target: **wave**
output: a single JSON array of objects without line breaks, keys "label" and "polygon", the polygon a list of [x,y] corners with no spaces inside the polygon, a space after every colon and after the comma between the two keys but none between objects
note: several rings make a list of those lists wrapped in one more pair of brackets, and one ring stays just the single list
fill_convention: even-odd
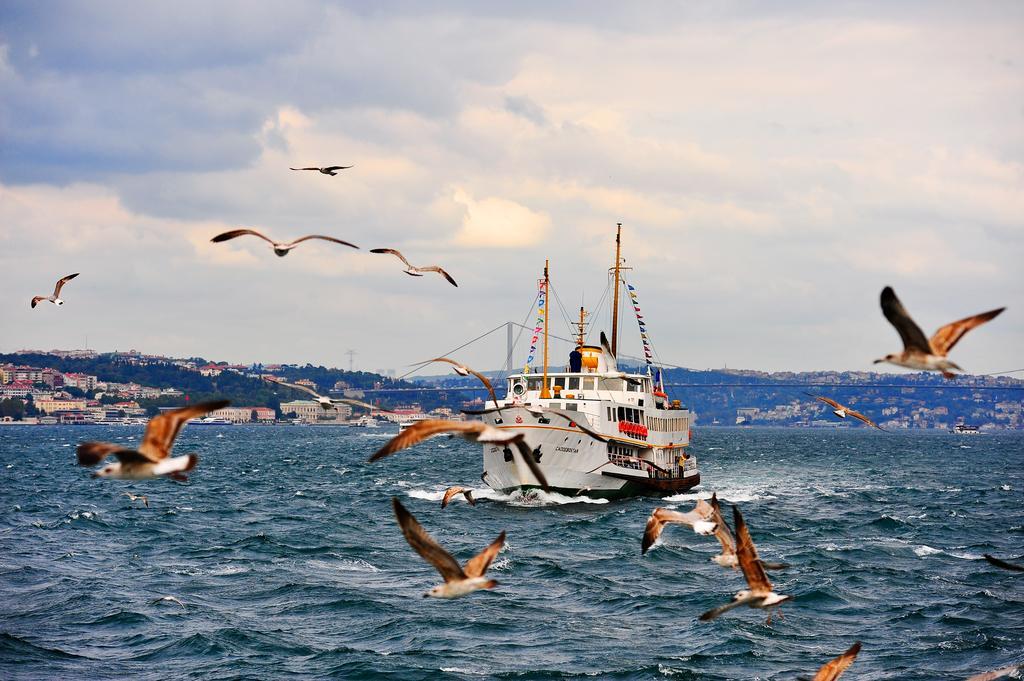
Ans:
[{"label": "wave", "polygon": [[[547,492],[537,489],[533,489],[525,491],[516,491],[510,494],[504,494],[489,488],[472,488],[472,494],[475,500],[486,500],[505,503],[512,506],[535,506],[581,504],[605,504],[609,503],[607,499],[594,498],[583,495],[575,496],[568,496],[555,492]],[[441,501],[447,488],[437,490],[415,489],[407,491],[408,497],[431,501]],[[464,496],[460,494],[453,498],[452,503],[458,500],[467,503]]]}]

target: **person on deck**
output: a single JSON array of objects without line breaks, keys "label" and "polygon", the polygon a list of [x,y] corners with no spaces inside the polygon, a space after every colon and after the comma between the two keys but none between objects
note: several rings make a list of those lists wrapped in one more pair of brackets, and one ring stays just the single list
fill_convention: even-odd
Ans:
[{"label": "person on deck", "polygon": [[575,373],[581,372],[582,366],[582,354],[580,351],[580,347],[576,347],[569,355],[569,364],[570,372]]}]

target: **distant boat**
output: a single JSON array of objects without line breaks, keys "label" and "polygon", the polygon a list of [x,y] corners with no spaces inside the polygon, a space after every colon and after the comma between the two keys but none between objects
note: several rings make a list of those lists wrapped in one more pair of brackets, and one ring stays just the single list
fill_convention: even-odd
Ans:
[{"label": "distant boat", "polygon": [[978,426],[963,424],[957,424],[950,431],[951,433],[959,435],[979,435],[981,432]]},{"label": "distant boat", "polygon": [[210,416],[200,419],[194,419],[190,421],[190,425],[233,425],[233,422],[227,419],[216,417],[208,417]]},{"label": "distant boat", "polygon": [[408,419],[399,422],[399,433],[405,430],[414,424],[421,421],[427,420],[431,417],[425,414],[415,414]]}]

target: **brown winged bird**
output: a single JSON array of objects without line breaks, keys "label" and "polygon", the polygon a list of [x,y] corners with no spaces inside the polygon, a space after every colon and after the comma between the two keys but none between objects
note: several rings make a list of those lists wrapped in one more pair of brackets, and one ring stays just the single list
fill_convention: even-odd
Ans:
[{"label": "brown winged bird", "polygon": [[392,497],[393,507],[399,525],[408,543],[422,558],[435,567],[444,579],[445,583],[431,588],[423,597],[444,598],[448,599],[460,597],[481,589],[491,589],[498,585],[497,581],[484,577],[489,566],[504,544],[506,535],[504,531],[491,544],[461,567],[455,559],[430,536],[409,511],[405,509],[397,497]]},{"label": "brown winged bird", "polygon": [[905,349],[900,353],[889,354],[882,358],[874,360],[875,364],[886,362],[912,369],[926,371],[940,371],[946,379],[954,376],[951,370],[964,370],[947,359],[947,354],[967,332],[999,315],[1006,307],[996,309],[950,323],[937,330],[931,339],[927,339],[923,332],[906,311],[891,287],[886,286],[882,291],[880,301],[884,315],[899,333]]},{"label": "brown winged bird", "polygon": [[1024,566],[1018,565],[1004,561],[988,554],[983,554],[984,558],[991,564],[997,567],[1007,570],[1024,572]]},{"label": "brown winged bird", "polygon": [[300,243],[309,240],[317,239],[339,244],[357,249],[360,247],[350,243],[333,237],[321,235],[309,235],[301,237],[291,242],[276,242],[263,234],[255,230],[244,228],[221,233],[210,240],[215,243],[219,243],[239,237],[247,235],[255,236],[271,244],[275,254],[281,257],[285,256]]},{"label": "brown winged bird", "polygon": [[[738,557],[736,551],[736,542],[731,530],[721,514],[717,493],[713,493],[710,503],[713,513],[710,519],[715,525],[714,533],[722,548],[722,553],[713,556],[711,560],[720,566],[735,569],[739,567]],[[788,568],[788,564],[780,563],[769,563],[762,560],[761,564],[767,570],[782,570]]]},{"label": "brown winged bird", "polygon": [[423,276],[423,272],[434,272],[443,276],[448,282],[457,287],[458,285],[452,277],[443,269],[439,266],[435,265],[423,266],[412,266],[402,253],[395,249],[389,248],[376,248],[370,250],[371,253],[384,254],[390,254],[399,258],[406,267],[405,272],[412,276]]},{"label": "brown winged bird", "polygon": [[836,681],[854,661],[861,648],[861,644],[858,640],[849,649],[834,659],[822,666],[813,678],[813,681]]},{"label": "brown winged bird", "polygon": [[[741,590],[734,596],[732,602],[705,612],[699,618],[703,621],[711,620],[728,611],[745,604],[753,608],[765,609],[774,608],[786,601],[791,600],[792,596],[774,593],[764,567],[758,557],[757,552],[743,518],[737,507],[733,505],[734,522],[736,527],[737,553],[739,564],[749,588]],[[771,623],[771,609],[766,622]]]},{"label": "brown winged bird", "polygon": [[459,486],[454,486],[447,489],[444,494],[441,504],[441,509],[445,508],[450,502],[452,498],[460,494],[464,495],[469,504],[475,506],[476,502],[472,494],[472,489]]},{"label": "brown winged bird", "polygon": [[170,454],[175,439],[182,428],[189,420],[227,406],[231,403],[225,399],[167,411],[152,418],[146,427],[142,442],[137,450],[126,449],[117,444],[98,442],[85,442],[77,448],[78,463],[83,466],[96,465],[112,454],[119,461],[109,464],[93,473],[93,477],[107,477],[119,479],[145,479],[160,476],[166,476],[179,481],[187,481],[184,473],[194,468],[198,461],[198,455],[192,454],[171,458]]},{"label": "brown winged bird", "polygon": [[885,430],[863,414],[854,410],[831,399],[826,397],[813,395],[805,392],[805,394],[815,399],[833,407],[833,412],[837,417],[845,419],[848,415],[859,420],[868,425],[883,431]]},{"label": "brown winged bird", "polygon": [[438,357],[419,364],[423,365],[435,362],[443,362],[453,365],[455,373],[460,376],[467,377],[471,375],[477,378],[487,390],[496,408],[498,401],[493,386],[488,378],[484,375],[461,363],[446,357]]},{"label": "brown winged bird", "polygon": [[389,441],[368,459],[373,462],[439,434],[456,434],[472,442],[489,443],[515,446],[520,455],[542,488],[546,491],[550,488],[547,480],[525,442],[523,434],[493,427],[478,421],[457,421],[428,419],[414,423]]},{"label": "brown winged bird", "polygon": [[147,508],[149,508],[149,504],[148,499],[145,495],[136,495],[129,492],[122,493],[129,498],[132,503],[138,500],[142,500]]},{"label": "brown winged bird", "polygon": [[335,176],[339,170],[348,169],[354,167],[354,165],[342,166],[318,167],[290,168],[290,170],[297,171],[317,171],[323,174],[331,176]]},{"label": "brown winged bird", "polygon": [[322,396],[313,389],[306,386],[290,383],[278,378],[264,376],[264,378],[269,382],[303,392],[313,396],[324,410],[334,409],[336,404],[345,404],[370,410],[390,413],[389,411],[368,403],[353,399],[347,398],[333,398]]},{"label": "brown winged bird", "polygon": [[31,303],[32,308],[36,307],[39,302],[44,301],[48,301],[58,306],[64,305],[64,301],[59,297],[62,289],[67,282],[77,277],[81,273],[73,273],[62,278],[57,281],[53,294],[49,296],[36,296],[32,298]]},{"label": "brown winged bird", "polygon": [[1020,665],[1013,665],[1004,668],[975,675],[968,678],[966,681],[993,681],[996,679],[1002,678],[1012,673],[1020,670],[1024,668]]},{"label": "brown winged bird", "polygon": [[642,554],[646,553],[659,538],[666,524],[683,524],[691,527],[695,533],[702,535],[709,535],[715,532],[716,526],[712,520],[713,514],[713,508],[705,501],[699,498],[693,510],[684,513],[660,507],[654,509],[647,521],[642,541]]}]

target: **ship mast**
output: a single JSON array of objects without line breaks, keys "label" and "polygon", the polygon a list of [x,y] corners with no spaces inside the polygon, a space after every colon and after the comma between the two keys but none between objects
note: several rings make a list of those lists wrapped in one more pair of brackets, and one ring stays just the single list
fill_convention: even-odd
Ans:
[{"label": "ship mast", "polygon": [[617,337],[619,294],[620,271],[621,257],[621,223],[617,223],[616,248],[616,252],[614,266],[614,276],[613,285],[614,289],[612,319],[612,327],[611,346],[612,354],[617,356]]},{"label": "ship mast", "polygon": [[544,317],[544,349],[543,376],[542,389],[540,395],[540,399],[551,399],[551,394],[548,385],[548,351],[549,349],[548,336],[550,297],[549,261],[546,259],[544,271],[544,288],[545,294]]},{"label": "ship mast", "polygon": [[579,320],[576,324],[578,332],[577,337],[577,346],[580,347],[584,345],[585,339],[585,318],[587,315],[583,306],[580,306]]}]

